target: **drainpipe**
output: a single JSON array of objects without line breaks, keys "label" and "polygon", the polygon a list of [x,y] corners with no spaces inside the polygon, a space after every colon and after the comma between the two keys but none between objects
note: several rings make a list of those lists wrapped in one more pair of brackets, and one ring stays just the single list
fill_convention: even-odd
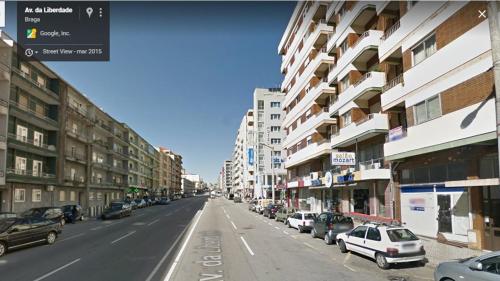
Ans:
[{"label": "drainpipe", "polygon": [[[487,11],[490,30],[490,37],[492,50],[493,66],[495,90],[496,117],[497,127],[497,141],[499,156],[500,154],[500,27],[499,29],[500,22],[498,8],[498,1],[488,1],[488,11]],[[498,157],[499,165],[500,163],[500,157]]]}]

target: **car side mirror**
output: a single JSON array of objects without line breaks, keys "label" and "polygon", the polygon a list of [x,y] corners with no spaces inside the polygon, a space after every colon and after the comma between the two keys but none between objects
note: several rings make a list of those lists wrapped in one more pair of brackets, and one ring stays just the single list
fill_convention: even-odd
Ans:
[{"label": "car side mirror", "polygon": [[483,270],[483,266],[481,262],[472,262],[469,266],[470,269],[476,271],[481,271]]}]

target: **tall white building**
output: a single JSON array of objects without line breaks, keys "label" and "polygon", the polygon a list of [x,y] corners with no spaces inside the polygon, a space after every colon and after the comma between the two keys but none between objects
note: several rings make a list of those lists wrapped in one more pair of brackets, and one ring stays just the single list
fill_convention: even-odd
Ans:
[{"label": "tall white building", "polygon": [[224,193],[231,193],[232,191],[232,160],[225,160],[223,164],[222,170],[221,172],[222,186],[221,188]]},{"label": "tall white building", "polygon": [[[271,184],[274,184],[276,189],[276,198],[280,199],[280,191],[284,190],[284,186],[286,171],[282,162],[286,154],[283,150],[283,144],[285,136],[282,123],[285,118],[284,113],[282,110],[284,95],[279,89],[273,88],[255,88],[253,95],[253,108],[255,124],[253,137],[255,150],[254,152],[255,158],[254,164],[255,168],[255,186],[254,197],[257,198],[261,197],[266,198],[271,197]],[[272,176],[274,173],[274,181]]]},{"label": "tall white building", "polygon": [[252,196],[254,187],[254,163],[253,154],[254,146],[253,148],[254,128],[254,111],[251,109],[246,112],[241,121],[237,134],[234,146],[232,158],[232,176],[233,184],[232,189],[234,194],[238,194],[243,197]]}]

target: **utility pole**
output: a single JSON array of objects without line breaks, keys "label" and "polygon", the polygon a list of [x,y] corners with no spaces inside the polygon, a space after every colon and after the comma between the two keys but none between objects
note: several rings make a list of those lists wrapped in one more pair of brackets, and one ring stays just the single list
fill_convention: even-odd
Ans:
[{"label": "utility pole", "polygon": [[500,165],[500,25],[499,27],[500,22],[498,10],[498,1],[488,1],[488,9],[487,13],[488,17],[490,32],[490,36],[492,51],[493,67],[495,91],[496,118],[497,126],[497,141],[499,156],[498,160]]}]

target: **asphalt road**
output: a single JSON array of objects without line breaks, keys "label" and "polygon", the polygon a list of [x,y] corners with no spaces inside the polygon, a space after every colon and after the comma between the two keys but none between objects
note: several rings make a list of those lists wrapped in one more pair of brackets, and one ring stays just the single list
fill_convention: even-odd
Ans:
[{"label": "asphalt road", "polygon": [[175,201],[165,206],[155,206],[134,211],[131,217],[110,221],[92,220],[66,225],[54,245],[46,245],[27,248],[10,252],[0,259],[0,281],[42,281],[69,280],[74,281],[85,280],[102,281],[107,280],[134,281],[145,280],[150,281],[163,280],[171,262],[178,249],[183,236],[196,213],[203,207],[207,197],[194,197]]},{"label": "asphalt road", "polygon": [[372,260],[353,254],[341,254],[336,245],[325,245],[322,239],[312,239],[309,233],[300,233],[294,229],[287,228],[283,223],[274,221],[247,210],[247,204],[238,204],[223,198],[210,199],[201,214],[197,215],[192,225],[186,235],[173,263],[170,267],[165,281],[176,280],[180,281],[189,280],[235,280],[239,281],[254,280],[302,280],[374,280],[421,281],[432,280],[432,267],[416,267],[400,265],[389,270],[380,270]]}]

